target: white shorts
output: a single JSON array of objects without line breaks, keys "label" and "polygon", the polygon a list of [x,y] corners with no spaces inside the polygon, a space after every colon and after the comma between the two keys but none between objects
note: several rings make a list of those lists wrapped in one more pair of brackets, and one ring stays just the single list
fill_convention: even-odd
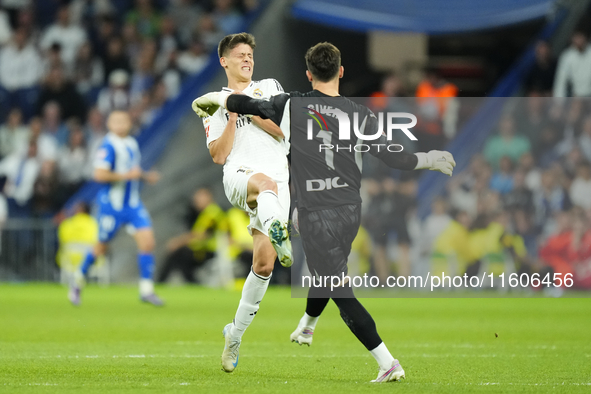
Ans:
[{"label": "white shorts", "polygon": [[[257,208],[251,209],[247,203],[247,193],[248,181],[250,177],[258,173],[246,166],[242,166],[235,170],[225,172],[223,180],[224,189],[226,196],[233,206],[241,209],[249,214],[250,219],[250,223],[247,228],[251,236],[254,228],[267,236],[257,215]],[[285,223],[288,223],[290,206],[290,194],[288,182],[275,180],[278,190],[278,197],[282,208],[280,220]]]}]

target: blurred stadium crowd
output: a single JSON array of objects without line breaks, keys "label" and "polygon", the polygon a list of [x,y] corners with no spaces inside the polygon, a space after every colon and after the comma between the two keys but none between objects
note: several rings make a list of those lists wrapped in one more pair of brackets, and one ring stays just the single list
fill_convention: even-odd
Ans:
[{"label": "blurred stadium crowd", "polygon": [[[536,43],[534,66],[524,83],[524,97],[510,100],[493,134],[480,152],[471,152],[471,165],[448,181],[446,192],[433,201],[431,214],[422,220],[416,211],[418,173],[393,171],[371,159],[364,161],[364,221],[351,255],[351,274],[370,272],[378,276],[420,274],[429,270],[475,274],[483,268],[527,272],[574,274],[576,286],[591,288],[591,98],[591,54],[587,31],[576,30],[568,47],[554,57],[547,41]],[[184,78],[200,71],[221,38],[244,24],[244,15],[257,6],[257,0],[71,0],[0,0],[0,226],[9,217],[51,218],[91,174],[91,159],[105,133],[105,115],[113,109],[128,109],[133,116],[136,137],[154,118],[163,104],[178,93]],[[246,230],[247,216],[235,208],[225,212],[206,189],[196,191],[186,225],[187,232],[170,239],[167,245],[167,256],[159,265],[159,281],[164,282],[177,270],[189,284],[200,281],[195,268],[208,267],[205,263],[223,252],[224,258],[236,261],[235,275],[240,276],[247,272],[251,261],[252,241]],[[419,117],[418,141],[403,141],[406,151],[442,149],[456,136],[462,113],[457,86],[445,80],[435,68],[429,68],[422,82],[412,89],[405,87],[399,75],[389,74],[367,104],[375,111],[406,111],[413,107]],[[80,207],[75,215],[60,225],[59,235],[62,245],[90,240],[96,230],[86,208]]]},{"label": "blurred stadium crowd", "polygon": [[[515,98],[509,101],[497,125],[496,130],[487,140],[481,152],[470,152],[471,162],[468,169],[455,175],[447,184],[445,193],[433,202],[430,215],[422,222],[416,215],[417,187],[416,174],[393,171],[384,166],[371,167],[372,162],[364,163],[365,216],[363,225],[369,234],[360,234],[373,242],[373,254],[365,256],[375,274],[383,278],[393,273],[407,275],[430,271],[475,274],[484,269],[504,271],[574,274],[575,286],[591,288],[591,101],[591,51],[586,30],[576,30],[572,36],[571,45],[562,52],[557,60],[552,57],[548,43],[540,41],[536,45],[536,63],[525,82],[525,97]],[[425,79],[414,92],[419,119],[417,143],[404,148],[415,150],[443,149],[448,141],[455,136],[459,101],[454,99],[458,89],[437,75],[436,70],[428,70]],[[396,75],[387,75],[383,82],[381,91],[373,94],[369,105],[375,110],[401,110],[409,101],[385,98],[410,96]]]},{"label": "blurred stadium crowd", "polygon": [[92,173],[92,158],[106,132],[105,117],[112,109],[126,109],[133,115],[135,136],[152,121],[166,102],[177,95],[184,78],[196,74],[206,65],[209,55],[221,38],[242,28],[245,14],[257,6],[257,0],[94,0],[0,0],[0,223],[8,217],[52,217]]}]

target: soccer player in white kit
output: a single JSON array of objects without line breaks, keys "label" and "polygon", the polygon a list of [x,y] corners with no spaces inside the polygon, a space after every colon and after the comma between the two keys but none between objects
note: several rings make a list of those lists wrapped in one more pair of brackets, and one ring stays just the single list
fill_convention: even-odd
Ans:
[{"label": "soccer player in white kit", "polygon": [[[249,231],[253,237],[253,265],[244,285],[241,299],[234,320],[224,327],[225,346],[222,356],[223,371],[232,372],[238,364],[238,354],[242,336],[258,311],[260,303],[267,289],[276,257],[287,267],[292,265],[291,248],[287,227],[290,206],[289,177],[287,157],[288,149],[283,131],[270,120],[264,120],[259,117],[239,115],[220,108],[217,112],[203,120],[209,150],[214,162],[223,165],[223,183],[226,196],[233,205],[247,212],[250,217]],[[252,81],[255,41],[254,37],[246,32],[227,36],[219,43],[218,52],[221,66],[225,69],[229,84],[223,91],[239,91],[252,97],[264,99],[283,92],[281,85],[274,79]]]}]

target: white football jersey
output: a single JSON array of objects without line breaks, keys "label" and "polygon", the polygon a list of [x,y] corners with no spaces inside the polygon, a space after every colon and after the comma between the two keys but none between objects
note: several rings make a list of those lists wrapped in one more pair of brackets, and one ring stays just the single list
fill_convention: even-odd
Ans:
[{"label": "white football jersey", "polygon": [[[272,136],[254,124],[250,118],[240,114],[236,123],[236,129],[233,147],[224,164],[224,173],[235,171],[242,166],[252,169],[255,173],[260,172],[277,181],[287,181],[289,177],[287,160],[288,148],[284,140]],[[222,134],[227,124],[229,117],[226,108],[221,108],[211,116],[203,120],[205,130],[207,138],[207,145],[219,138]],[[252,81],[243,93],[251,97],[259,99],[266,99],[283,92],[281,85],[274,79],[265,79],[260,81]],[[230,88],[222,88],[223,91],[232,92]]]}]

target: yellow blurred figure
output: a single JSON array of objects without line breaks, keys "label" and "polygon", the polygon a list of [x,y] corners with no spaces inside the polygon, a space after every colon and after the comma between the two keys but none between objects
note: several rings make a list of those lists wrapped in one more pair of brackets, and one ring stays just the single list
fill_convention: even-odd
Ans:
[{"label": "yellow blurred figure", "polygon": [[470,232],[469,234],[470,219],[467,213],[462,211],[457,214],[455,219],[451,221],[445,229],[435,240],[431,263],[431,273],[434,275],[439,275],[443,272],[450,274],[458,275],[464,272],[467,266],[472,261],[472,250],[470,246]]},{"label": "yellow blurred figure", "polygon": [[190,237],[187,242],[187,246],[197,254],[205,252],[209,252],[214,253],[217,248],[217,241],[214,233],[219,230],[225,230],[225,214],[222,208],[214,202],[210,202],[201,212],[192,227]]},{"label": "yellow blurred figure", "polygon": [[229,255],[232,259],[236,259],[241,253],[246,252],[252,253],[253,247],[253,241],[252,237],[249,233],[247,227],[250,223],[250,219],[247,213],[236,207],[231,207],[226,214],[227,227],[230,237],[230,242]]},{"label": "yellow blurred figure", "polygon": [[222,231],[227,231],[226,215],[222,208],[216,203],[210,190],[203,188],[196,191],[193,197],[193,204],[198,214],[196,219],[190,231],[172,238],[167,243],[168,255],[158,276],[158,282],[165,282],[173,271],[179,270],[187,283],[196,283],[194,272],[196,268],[200,267],[208,260],[216,256],[218,249],[218,234]]},{"label": "yellow blurred figure", "polygon": [[528,255],[522,236],[506,233],[508,216],[501,213],[485,227],[469,231],[470,219],[466,212],[459,212],[456,217],[436,239],[433,252],[431,273],[436,276],[443,272],[455,275],[462,275],[469,266],[479,268],[470,264],[477,262],[483,262],[487,264],[484,269],[489,273],[499,274],[506,271],[507,255],[508,250],[516,260],[522,260]]},{"label": "yellow blurred figure", "polygon": [[238,278],[234,280],[234,286],[235,290],[242,290],[245,281],[245,277],[249,274],[252,265],[253,251],[253,237],[249,234],[247,226],[250,224],[250,218],[247,213],[238,208],[232,207],[226,213],[226,219],[227,229],[229,236],[229,244],[228,257],[233,261],[237,262],[241,267],[241,273]]},{"label": "yellow blurred figure", "polygon": [[[58,228],[58,237],[59,247],[56,259],[58,265],[66,274],[73,273],[82,263],[86,255],[98,241],[98,224],[95,218],[90,215],[90,207],[86,204],[82,203],[77,206],[75,214],[61,222]],[[97,264],[102,263],[99,260]]]},{"label": "yellow blurred figure", "polygon": [[524,259],[527,253],[524,242],[522,237],[518,235],[507,234],[505,226],[502,222],[504,218],[501,218],[497,221],[491,222],[486,228],[475,230],[469,235],[469,242],[472,261],[486,260],[488,265],[487,270],[487,274],[491,272],[496,275],[504,272],[505,270],[507,256],[504,251],[512,250],[517,258]]}]

